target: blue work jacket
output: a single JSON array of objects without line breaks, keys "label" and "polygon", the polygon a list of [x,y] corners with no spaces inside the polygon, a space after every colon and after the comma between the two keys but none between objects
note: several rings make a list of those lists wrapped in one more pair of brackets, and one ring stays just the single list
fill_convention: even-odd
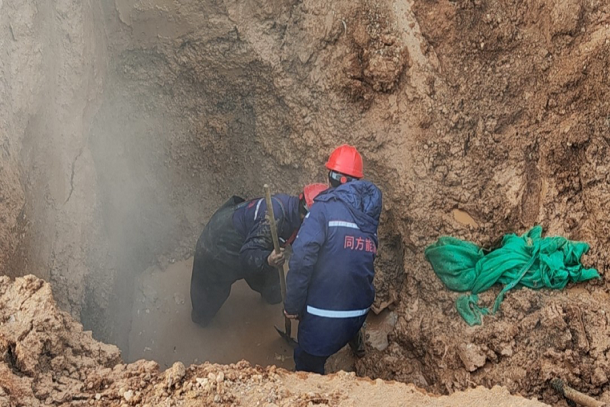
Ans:
[{"label": "blue work jacket", "polygon": [[306,217],[293,245],[293,253],[289,264],[290,270],[287,276],[287,294],[284,307],[287,313],[300,315],[298,342],[304,351],[316,356],[330,356],[346,344],[360,329],[374,300],[375,292],[373,284],[374,272],[374,261],[377,250],[377,229],[382,206],[382,193],[373,183],[366,181],[353,181],[323,192],[317,196],[310,212]]},{"label": "blue work jacket", "polygon": [[[266,272],[277,272],[267,262],[267,258],[273,250],[273,245],[269,223],[266,219],[267,207],[265,198],[259,198],[240,204],[236,209],[233,215],[233,222],[234,226],[244,239],[239,255],[240,262],[244,276],[260,274]],[[272,199],[279,239],[281,244],[286,242],[299,229],[301,222],[299,211],[299,197],[282,194],[275,194]]]}]

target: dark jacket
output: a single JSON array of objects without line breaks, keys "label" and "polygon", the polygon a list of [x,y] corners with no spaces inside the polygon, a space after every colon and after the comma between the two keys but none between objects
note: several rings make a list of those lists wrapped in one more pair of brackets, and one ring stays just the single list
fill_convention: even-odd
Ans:
[{"label": "dark jacket", "polygon": [[[267,207],[265,198],[261,198],[242,203],[238,206],[233,215],[233,223],[235,228],[244,239],[239,254],[240,263],[245,275],[258,274],[268,271],[278,273],[275,269],[268,265],[267,258],[273,250],[273,245],[269,222],[266,219]],[[286,243],[300,227],[301,223],[299,212],[299,197],[282,194],[272,196],[277,229],[281,244]]]},{"label": "dark jacket", "polygon": [[374,271],[373,264],[377,249],[377,229],[382,206],[382,193],[375,185],[367,181],[354,181],[324,192],[319,195],[304,221],[294,244],[287,281],[287,295],[285,307],[287,313],[301,315],[298,338],[300,346],[306,352],[316,356],[328,356],[336,352],[348,342],[362,326],[375,295],[373,283]]}]

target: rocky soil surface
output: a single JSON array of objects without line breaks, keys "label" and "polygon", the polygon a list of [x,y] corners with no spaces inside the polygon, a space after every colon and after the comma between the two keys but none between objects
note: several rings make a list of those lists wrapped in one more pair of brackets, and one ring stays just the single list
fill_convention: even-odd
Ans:
[{"label": "rocky soil surface", "polygon": [[[500,383],[516,393],[541,396],[549,404],[566,405],[547,384],[557,376],[584,392],[609,402],[610,348],[608,318],[608,217],[602,208],[610,198],[608,175],[608,138],[610,106],[606,97],[610,64],[609,5],[596,1],[457,1],[413,2],[411,10],[423,37],[421,46],[427,68],[423,94],[411,90],[419,64],[410,65],[405,80],[406,105],[430,108],[400,111],[401,94],[396,97],[399,111],[381,117],[396,119],[396,126],[387,124],[383,137],[393,148],[400,142],[411,146],[409,156],[395,151],[379,162],[381,168],[394,158],[410,168],[397,173],[412,175],[389,182],[385,190],[390,214],[403,243],[405,277],[396,308],[399,317],[387,351],[369,355],[358,367],[359,374],[411,382],[433,391],[450,392],[470,387],[474,383],[489,386]],[[558,292],[522,290],[511,292],[497,315],[485,318],[483,326],[469,327],[458,317],[454,303],[457,294],[448,292],[423,259],[423,249],[441,235],[454,235],[487,247],[493,246],[504,233],[525,231],[538,222],[549,233],[589,242],[593,248],[584,260],[587,265],[598,268],[604,278]],[[408,116],[419,120],[409,138],[403,137]],[[483,297],[488,305],[497,291]],[[379,97],[366,114],[374,113]],[[412,103],[408,94],[418,93]],[[392,107],[391,95],[385,107]]]},{"label": "rocky soil surface", "polygon": [[1,407],[69,406],[242,406],[385,406],[412,405],[436,407],[477,405],[518,406],[543,406],[544,404],[510,395],[505,388],[496,387],[490,390],[481,387],[447,397],[432,396],[412,385],[358,378],[352,373],[341,373],[328,376],[289,372],[283,369],[254,367],[246,362],[228,365],[203,364],[186,367],[180,361],[162,373],[156,362],[142,360],[126,365],[121,360],[118,348],[98,342],[65,312],[59,310],[52,296],[49,284],[30,275],[12,282],[6,277],[0,277],[0,403]]}]

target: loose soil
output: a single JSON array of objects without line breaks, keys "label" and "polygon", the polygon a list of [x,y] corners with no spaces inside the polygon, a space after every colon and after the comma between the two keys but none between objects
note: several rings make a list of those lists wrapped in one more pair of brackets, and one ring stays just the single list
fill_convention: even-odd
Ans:
[{"label": "loose soil", "polygon": [[117,347],[99,343],[66,313],[59,310],[51,295],[50,285],[32,276],[11,281],[6,277],[0,277],[0,392],[0,407],[71,406],[193,406],[209,405],[232,406],[355,406],[389,406],[417,405],[435,407],[480,405],[515,406],[543,406],[544,404],[510,395],[507,390],[498,387],[491,389],[479,388],[447,397],[432,396],[412,385],[357,378],[354,373],[342,373],[325,376],[301,373],[297,374],[275,367],[254,367],[245,361],[228,365],[206,364],[186,366],[178,361],[162,372],[156,362],[142,360],[129,364],[122,363]]}]

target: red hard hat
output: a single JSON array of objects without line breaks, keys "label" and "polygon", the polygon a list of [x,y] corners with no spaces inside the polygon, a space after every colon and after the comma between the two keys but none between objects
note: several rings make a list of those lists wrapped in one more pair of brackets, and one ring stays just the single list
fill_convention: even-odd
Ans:
[{"label": "red hard hat", "polygon": [[345,144],[336,148],[331,154],[326,164],[326,168],[358,179],[363,177],[363,164],[361,155],[358,152],[355,147]]},{"label": "red hard hat", "polygon": [[302,196],[304,196],[307,207],[310,209],[314,202],[314,198],[323,191],[328,190],[328,185],[320,183],[315,183],[307,185],[303,188],[303,192]]}]

